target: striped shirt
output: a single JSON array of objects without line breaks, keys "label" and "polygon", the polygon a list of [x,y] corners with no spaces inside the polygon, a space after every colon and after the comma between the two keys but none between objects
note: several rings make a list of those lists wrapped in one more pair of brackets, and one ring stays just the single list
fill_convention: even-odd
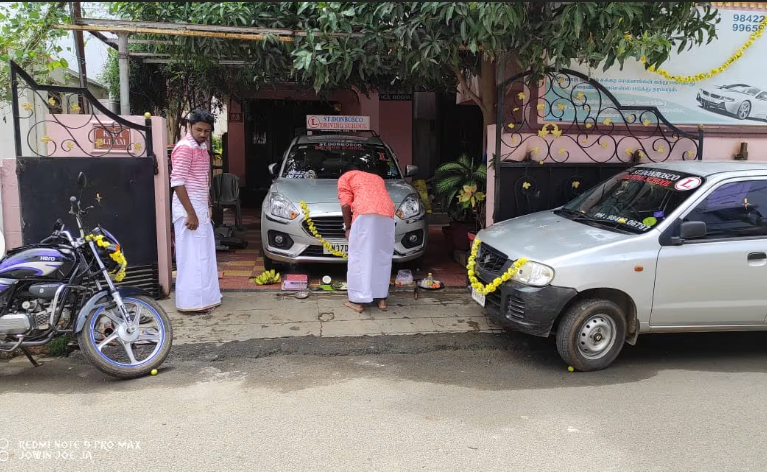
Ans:
[{"label": "striped shirt", "polygon": [[394,204],[388,193],[384,180],[378,175],[362,171],[353,170],[343,174],[338,181],[338,197],[342,206],[346,205],[350,206],[353,216],[353,221],[360,215],[367,215],[371,214],[394,218],[395,211]]},{"label": "striped shirt", "polygon": [[[209,201],[210,169],[210,159],[206,144],[199,144],[189,133],[185,138],[179,141],[174,148],[171,155],[172,165],[172,171],[170,177],[170,184],[172,188],[184,186],[199,218],[206,218]],[[186,213],[175,191],[172,203],[173,221],[181,217],[186,217]],[[205,214],[200,214],[198,208],[205,208]]]}]

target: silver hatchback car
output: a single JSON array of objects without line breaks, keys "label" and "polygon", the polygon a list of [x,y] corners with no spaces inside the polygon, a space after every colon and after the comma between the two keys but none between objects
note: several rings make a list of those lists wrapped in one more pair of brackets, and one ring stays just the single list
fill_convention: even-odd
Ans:
[{"label": "silver hatchback car", "polygon": [[562,359],[577,370],[586,371],[605,368],[617,357],[625,343],[634,344],[641,333],[737,331],[767,331],[767,163],[751,162],[688,161],[637,166],[622,172],[595,187],[560,208],[527,215],[498,223],[478,233],[479,246],[474,258],[472,297],[496,320],[512,329],[538,336],[556,335],[557,347]]},{"label": "silver hatchback car", "polygon": [[415,188],[404,179],[418,173],[417,166],[408,165],[403,175],[392,149],[378,137],[340,135],[300,136],[293,139],[280,164],[272,164],[269,168],[274,180],[262,205],[261,218],[261,234],[265,268],[269,269],[277,263],[344,263],[345,259],[333,255],[310,233],[299,202],[305,201],[317,232],[338,251],[348,252],[341,209],[337,194],[337,186],[340,175],[352,164],[361,164],[378,169],[378,174],[385,180],[387,189],[396,208],[395,218],[396,230],[395,251],[393,257],[395,263],[410,263],[415,266],[419,265],[428,245],[428,225],[425,208]]}]

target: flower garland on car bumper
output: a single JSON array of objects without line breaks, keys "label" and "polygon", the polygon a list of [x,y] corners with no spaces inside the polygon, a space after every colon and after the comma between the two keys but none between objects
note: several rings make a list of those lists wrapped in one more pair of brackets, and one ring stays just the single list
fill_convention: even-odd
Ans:
[{"label": "flower garland on car bumper", "polygon": [[476,260],[481,242],[479,238],[475,237],[468,261],[467,267],[469,280],[472,286],[480,295],[486,295],[496,291],[500,285],[510,280],[524,265],[529,260],[521,258],[514,262],[512,266],[505,272],[488,284],[484,285],[476,278]]},{"label": "flower garland on car bumper", "polygon": [[344,252],[333,249],[332,245],[321,236],[317,231],[316,227],[313,222],[309,216],[309,210],[308,206],[305,201],[301,200],[300,205],[303,213],[304,219],[306,222],[309,230],[312,235],[317,238],[324,248],[328,250],[332,254],[336,256],[341,258],[348,259],[348,254]]},{"label": "flower garland on car bumper", "polygon": [[126,274],[127,261],[119,245],[113,245],[103,239],[103,235],[96,235],[90,234],[86,236],[86,241],[94,241],[99,247],[111,250],[110,254],[110,258],[119,264],[119,268],[114,275],[115,282],[121,282],[124,278]]}]

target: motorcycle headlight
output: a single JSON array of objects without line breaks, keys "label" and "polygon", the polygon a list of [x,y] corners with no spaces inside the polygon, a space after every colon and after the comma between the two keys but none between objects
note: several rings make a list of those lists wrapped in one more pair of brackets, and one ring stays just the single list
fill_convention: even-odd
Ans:
[{"label": "motorcycle headlight", "polygon": [[299,212],[292,202],[283,195],[278,193],[271,193],[269,201],[269,213],[276,217],[289,220],[295,219],[299,214]]},{"label": "motorcycle headlight", "polygon": [[410,195],[404,199],[396,212],[396,214],[399,218],[404,220],[419,217],[423,215],[425,210],[420,198],[416,195]]},{"label": "motorcycle headlight", "polygon": [[550,284],[554,277],[555,273],[553,268],[540,263],[527,261],[512,278],[513,280],[526,285],[538,287],[542,287]]}]

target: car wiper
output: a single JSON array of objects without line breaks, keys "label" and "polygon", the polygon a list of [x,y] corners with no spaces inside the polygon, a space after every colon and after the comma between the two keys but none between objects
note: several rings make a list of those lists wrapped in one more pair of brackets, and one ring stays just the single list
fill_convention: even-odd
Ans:
[{"label": "car wiper", "polygon": [[637,228],[627,227],[617,221],[611,219],[595,217],[582,212],[566,208],[562,208],[556,211],[573,216],[572,221],[586,221],[595,223],[612,228],[620,230],[629,234],[638,234],[643,232]]}]

